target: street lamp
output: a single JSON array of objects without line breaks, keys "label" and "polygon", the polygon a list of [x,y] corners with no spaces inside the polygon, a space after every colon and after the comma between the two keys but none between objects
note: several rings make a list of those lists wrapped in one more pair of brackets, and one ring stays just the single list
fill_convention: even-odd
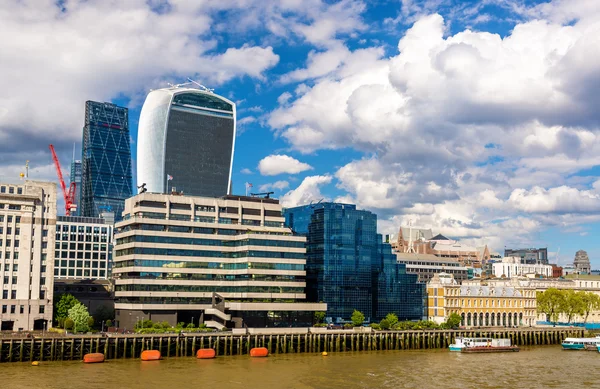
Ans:
[{"label": "street lamp", "polygon": [[194,317],[192,317],[191,322],[193,328],[194,325]]}]

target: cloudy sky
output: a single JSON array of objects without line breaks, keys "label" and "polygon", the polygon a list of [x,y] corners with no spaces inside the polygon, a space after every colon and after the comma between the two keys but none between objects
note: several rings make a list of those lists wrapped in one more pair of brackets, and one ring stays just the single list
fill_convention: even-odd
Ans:
[{"label": "cloudy sky", "polygon": [[237,102],[239,123],[233,178],[235,192],[244,193],[244,182],[251,182],[256,190],[273,190],[288,207],[322,199],[349,202],[378,213],[381,233],[393,233],[408,220],[473,245],[485,243],[500,252],[506,247],[548,247],[562,265],[572,260],[577,249],[586,249],[597,269],[600,265],[600,0],[481,0],[279,0],[3,0],[0,7],[0,181],[15,181],[29,159],[31,178],[56,180],[47,144],[54,143],[65,168],[71,160],[74,143],[80,155],[85,100],[110,101],[129,107],[134,159],[139,112],[148,90],[194,78]]}]

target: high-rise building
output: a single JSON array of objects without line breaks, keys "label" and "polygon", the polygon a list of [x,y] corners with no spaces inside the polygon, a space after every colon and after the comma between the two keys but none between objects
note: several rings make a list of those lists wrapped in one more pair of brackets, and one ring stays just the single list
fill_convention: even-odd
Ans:
[{"label": "high-rise building", "polygon": [[70,170],[70,179],[71,183],[75,183],[76,187],[75,193],[75,197],[74,199],[77,206],[76,210],[71,212],[71,216],[77,216],[81,215],[81,189],[82,169],[82,165],[81,160],[77,160],[73,159],[71,163]]},{"label": "high-rise building", "polygon": [[314,311],[326,311],[326,305],[321,303],[306,303],[305,237],[295,235],[283,225],[282,210],[278,200],[238,196],[226,196],[219,198],[143,193],[126,200],[124,220],[116,224],[113,275],[115,287],[115,318],[121,328],[132,328],[138,320],[167,321],[173,325],[179,322],[204,323],[211,327],[274,327],[307,326],[313,324]]},{"label": "high-rise building", "polygon": [[146,184],[147,192],[158,193],[166,193],[175,188],[186,195],[197,196],[218,197],[230,194],[230,185],[236,127],[236,107],[234,103],[207,90],[178,87],[155,90],[149,93],[141,111],[138,130],[137,169],[137,185]]},{"label": "high-rise building", "polygon": [[307,236],[307,300],[315,302],[319,301],[327,303],[327,320],[339,323],[349,321],[354,309],[361,311],[368,321],[379,321],[389,313],[394,313],[402,320],[421,320],[424,313],[425,285],[417,282],[418,276],[414,274],[407,274],[405,265],[397,262],[389,244],[383,243],[381,235],[377,234],[377,216],[369,211],[357,210],[355,205],[332,203],[321,203],[317,205],[302,206],[283,210],[287,224],[294,232]]},{"label": "high-rise building", "polygon": [[25,183],[15,184],[0,183],[0,265],[2,274],[0,278],[2,293],[0,317],[0,326],[2,330],[41,330],[52,327],[53,299],[53,281],[54,247],[57,193],[56,184],[48,182],[31,181],[27,180]]},{"label": "high-rise building", "polygon": [[55,279],[65,279],[108,280],[112,265],[112,244],[113,228],[112,224],[107,224],[104,219],[96,218],[65,216],[57,216],[55,246],[54,275]]},{"label": "high-rise building", "polygon": [[538,264],[538,263],[548,265],[548,253],[547,248],[541,248],[537,249],[533,248],[526,248],[524,249],[505,249],[504,256],[507,257],[519,257],[522,264]]},{"label": "high-rise building", "polygon": [[116,220],[120,220],[124,205],[124,200],[132,195],[132,179],[130,141],[128,122],[128,109],[111,103],[102,103],[91,101],[86,101],[85,122],[83,137],[81,197],[80,214],[87,217],[98,217],[100,213],[107,210],[114,212]]}]

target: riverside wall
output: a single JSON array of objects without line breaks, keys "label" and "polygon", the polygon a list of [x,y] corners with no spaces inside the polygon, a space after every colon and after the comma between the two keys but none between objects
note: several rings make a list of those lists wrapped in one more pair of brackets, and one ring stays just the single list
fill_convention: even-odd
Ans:
[{"label": "riverside wall", "polygon": [[20,362],[82,360],[86,353],[103,353],[108,360],[115,359],[139,358],[142,351],[150,349],[159,350],[164,358],[189,357],[194,356],[197,350],[203,348],[214,348],[217,356],[238,355],[248,354],[252,347],[266,347],[271,354],[361,351],[435,349],[446,348],[453,342],[455,337],[475,337],[510,338],[513,344],[518,346],[551,345],[560,344],[565,337],[583,337],[587,332],[581,328],[547,328],[541,329],[532,328],[526,329],[433,330],[429,331],[381,331],[373,332],[333,331],[312,333],[308,330],[304,333],[288,333],[234,334],[229,332],[176,334],[117,335],[103,336],[96,335],[64,337],[0,338],[0,362]]}]

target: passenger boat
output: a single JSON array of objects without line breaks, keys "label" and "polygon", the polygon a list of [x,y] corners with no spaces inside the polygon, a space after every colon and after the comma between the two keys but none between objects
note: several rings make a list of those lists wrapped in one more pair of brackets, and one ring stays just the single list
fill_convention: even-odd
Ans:
[{"label": "passenger boat", "polygon": [[592,338],[567,338],[560,344],[564,350],[585,350],[587,346],[593,348],[595,345],[597,349],[600,344],[600,335],[596,335],[596,337]]},{"label": "passenger boat", "polygon": [[479,353],[502,352],[518,352],[520,348],[511,345],[511,339],[477,338],[457,337],[454,344],[450,345],[450,351],[458,351],[468,353]]}]

